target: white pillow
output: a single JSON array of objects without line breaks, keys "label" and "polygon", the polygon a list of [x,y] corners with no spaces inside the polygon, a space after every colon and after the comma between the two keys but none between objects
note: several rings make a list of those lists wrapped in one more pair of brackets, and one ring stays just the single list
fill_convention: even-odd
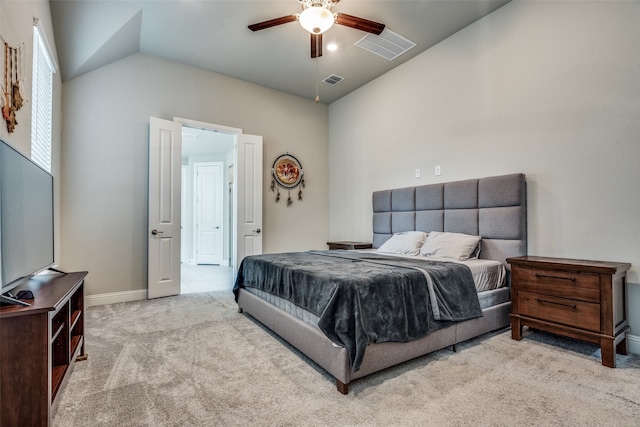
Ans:
[{"label": "white pillow", "polygon": [[427,233],[419,231],[407,231],[393,234],[388,240],[383,243],[378,250],[380,252],[387,253],[411,255],[418,255],[422,246],[427,238]]},{"label": "white pillow", "polygon": [[450,258],[458,260],[464,260],[469,259],[478,246],[480,241],[481,237],[459,233],[433,231],[429,233],[427,238],[420,250],[420,254],[431,257],[442,258]]}]

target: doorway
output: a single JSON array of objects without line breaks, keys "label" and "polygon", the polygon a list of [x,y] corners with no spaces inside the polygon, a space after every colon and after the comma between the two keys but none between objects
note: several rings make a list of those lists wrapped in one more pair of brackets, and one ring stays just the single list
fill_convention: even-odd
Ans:
[{"label": "doorway", "polygon": [[226,171],[234,165],[235,154],[235,135],[204,129],[188,127],[184,125],[182,131],[182,216],[181,233],[182,237],[181,272],[181,293],[192,293],[231,290],[233,285],[233,267],[228,263],[233,249],[233,238],[229,231],[233,228],[231,207],[234,203],[233,193],[227,190],[232,183]]},{"label": "doorway", "polygon": [[[183,165],[182,152],[182,139],[183,128],[188,128],[211,131],[232,136],[234,143],[229,170],[233,172],[232,201],[232,215],[226,215],[234,233],[224,249],[229,251],[230,264],[234,276],[244,256],[262,254],[262,208],[263,136],[246,134],[240,129],[174,117],[173,121],[150,116],[149,129],[148,231],[147,266],[148,275],[147,294],[149,299],[181,294],[181,261],[183,229],[182,210],[188,210],[189,204],[183,209],[181,195],[183,191],[181,169]],[[191,239],[193,230],[184,232],[185,239]],[[187,241],[185,253],[194,246]],[[191,221],[192,216],[187,214],[185,221]]]}]

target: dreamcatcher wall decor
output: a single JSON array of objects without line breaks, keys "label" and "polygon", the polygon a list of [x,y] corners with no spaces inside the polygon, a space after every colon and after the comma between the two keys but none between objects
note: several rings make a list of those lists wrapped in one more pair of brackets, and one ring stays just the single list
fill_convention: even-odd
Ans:
[{"label": "dreamcatcher wall decor", "polygon": [[7,129],[9,133],[14,132],[15,127],[18,123],[16,119],[16,112],[21,109],[24,104],[25,100],[22,94],[21,83],[24,75],[23,68],[23,46],[13,48],[0,36],[4,44],[4,79],[2,79],[2,92],[0,100],[2,115],[7,124]]},{"label": "dreamcatcher wall decor", "polygon": [[303,169],[298,159],[294,156],[287,153],[277,157],[274,162],[272,168],[272,174],[273,178],[271,183],[270,190],[276,193],[275,201],[279,203],[280,197],[280,188],[286,189],[288,193],[287,204],[287,208],[293,204],[291,196],[291,190],[298,187],[298,200],[302,202],[303,196],[303,190],[305,187],[304,174]]}]

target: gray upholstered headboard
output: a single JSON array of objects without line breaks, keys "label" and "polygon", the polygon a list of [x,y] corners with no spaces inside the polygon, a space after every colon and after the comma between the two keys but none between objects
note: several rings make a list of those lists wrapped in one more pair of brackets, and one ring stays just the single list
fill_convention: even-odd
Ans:
[{"label": "gray upholstered headboard", "polygon": [[527,228],[526,189],[524,173],[506,175],[388,190],[373,192],[373,248],[379,248],[393,233],[412,230],[457,232],[482,236],[480,258],[500,260],[504,263],[507,257],[527,255]]}]

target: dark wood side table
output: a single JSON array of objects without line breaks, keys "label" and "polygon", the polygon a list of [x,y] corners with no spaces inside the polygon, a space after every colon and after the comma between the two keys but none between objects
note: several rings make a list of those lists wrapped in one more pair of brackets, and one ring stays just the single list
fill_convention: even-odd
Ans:
[{"label": "dark wood side table", "polygon": [[626,263],[580,260],[530,256],[509,258],[505,260],[511,265],[511,323],[512,339],[522,340],[522,326],[526,326],[594,343],[600,345],[602,356],[602,364],[609,367],[615,367],[615,353],[627,354],[626,332],[629,328],[626,309],[626,273],[632,264]]},{"label": "dark wood side table", "polygon": [[372,244],[367,242],[345,241],[331,241],[326,243],[328,244],[330,250],[335,250],[340,249],[347,250],[364,249],[368,249],[372,248]]}]

